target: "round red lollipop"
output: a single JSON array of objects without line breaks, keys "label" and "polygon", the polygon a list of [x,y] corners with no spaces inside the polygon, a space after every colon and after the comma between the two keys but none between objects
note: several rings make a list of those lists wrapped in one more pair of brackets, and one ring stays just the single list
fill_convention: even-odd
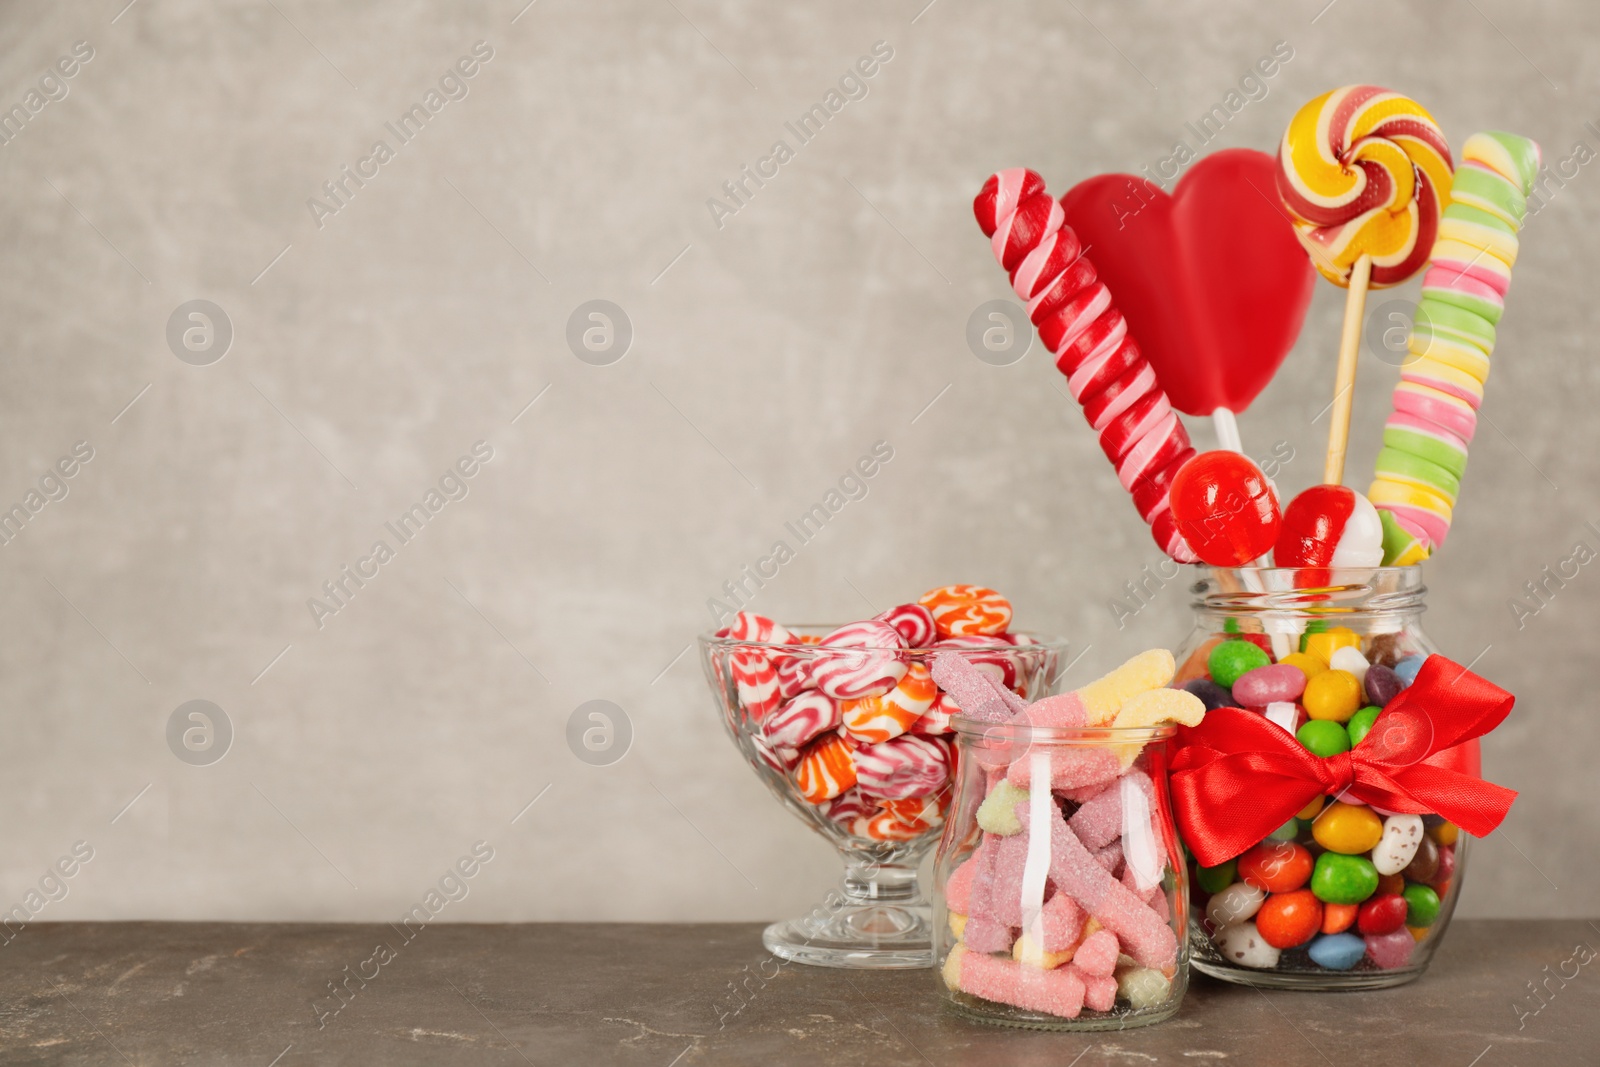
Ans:
[{"label": "round red lollipop", "polygon": [[1310,487],[1296,496],[1284,511],[1281,530],[1276,543],[1274,561],[1279,567],[1376,567],[1381,565],[1383,554],[1381,521],[1374,507],[1366,497],[1345,486],[1325,484]]},{"label": "round red lollipop", "polygon": [[1278,540],[1281,520],[1278,501],[1265,475],[1256,464],[1243,454],[1219,449],[1194,456],[1179,470],[1171,486],[1169,502],[1178,529],[1201,560],[1214,566],[1229,567],[1245,564],[1267,553]]}]

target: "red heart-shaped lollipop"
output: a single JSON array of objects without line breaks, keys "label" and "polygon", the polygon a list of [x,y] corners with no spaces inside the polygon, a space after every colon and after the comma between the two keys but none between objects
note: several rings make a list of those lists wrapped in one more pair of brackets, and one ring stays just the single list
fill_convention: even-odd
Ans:
[{"label": "red heart-shaped lollipop", "polygon": [[1298,336],[1314,288],[1315,273],[1277,199],[1274,156],[1247,149],[1228,149],[1211,154],[1192,165],[1170,196],[1146,179],[1124,174],[1101,175],[1078,184],[1061,199],[1066,215],[1127,320],[1129,328],[1176,408],[1189,415],[1208,415],[1220,406],[1240,413],[1268,383]]}]

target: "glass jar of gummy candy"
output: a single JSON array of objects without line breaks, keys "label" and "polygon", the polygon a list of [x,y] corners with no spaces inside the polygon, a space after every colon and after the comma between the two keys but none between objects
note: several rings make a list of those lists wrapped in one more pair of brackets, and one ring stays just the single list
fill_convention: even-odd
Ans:
[{"label": "glass jar of gummy candy", "polygon": [[1052,728],[976,722],[956,717],[958,756],[957,786],[934,868],[935,944],[941,989],[954,1011],[980,1021],[1028,1028],[1070,1030],[1119,1029],[1161,1021],[1176,1012],[1187,985],[1187,876],[1172,817],[1166,774],[1174,728]]},{"label": "glass jar of gummy candy", "polygon": [[[927,968],[934,964],[931,910],[919,879],[919,866],[939,839],[951,801],[956,759],[952,723],[960,708],[931,681],[931,660],[938,653],[959,654],[1027,701],[1049,695],[1067,644],[1058,638],[1021,631],[998,636],[956,638],[926,647],[866,643],[830,648],[817,643],[840,627],[803,625],[783,628],[791,642],[778,643],[704,634],[699,639],[703,667],[724,725],[741,754],[771,793],[790,811],[837,848],[845,868],[841,887],[816,904],[808,914],[771,924],[763,932],[763,946],[782,959],[814,965],[858,969]],[[857,701],[826,696],[824,685],[854,677],[900,679],[889,692]]]},{"label": "glass jar of gummy candy", "polygon": [[[1421,975],[1444,934],[1461,887],[1468,836],[1438,816],[1386,813],[1341,796],[1321,796],[1258,844],[1213,868],[1190,866],[1193,895],[1190,935],[1193,964],[1202,972],[1228,981],[1261,987],[1318,990],[1366,989],[1400,985]],[[1382,709],[1414,680],[1425,656],[1438,651],[1419,625],[1426,593],[1418,566],[1332,570],[1279,568],[1212,569],[1193,587],[1195,627],[1175,657],[1181,666],[1173,683],[1199,695],[1208,707],[1241,706],[1290,732],[1313,755],[1332,758],[1382,734]],[[1451,767],[1476,777],[1481,771],[1475,739],[1447,751]]]}]

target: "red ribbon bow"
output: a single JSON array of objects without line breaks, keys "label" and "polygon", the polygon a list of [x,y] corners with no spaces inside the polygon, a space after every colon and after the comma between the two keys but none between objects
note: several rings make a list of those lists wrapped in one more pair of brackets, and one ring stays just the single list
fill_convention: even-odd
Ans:
[{"label": "red ribbon bow", "polygon": [[1513,695],[1442,656],[1429,655],[1413,683],[1388,704],[1365,739],[1350,752],[1323,759],[1306,750],[1294,736],[1258,714],[1232,707],[1208,711],[1199,727],[1179,729],[1178,750],[1171,763],[1170,782],[1178,824],[1191,853],[1204,866],[1217,866],[1261,841],[1320,795],[1344,796],[1387,811],[1441,815],[1474,836],[1483,837],[1499,826],[1517,792],[1450,768],[1457,761],[1450,748],[1489,732],[1502,722],[1514,704]]}]

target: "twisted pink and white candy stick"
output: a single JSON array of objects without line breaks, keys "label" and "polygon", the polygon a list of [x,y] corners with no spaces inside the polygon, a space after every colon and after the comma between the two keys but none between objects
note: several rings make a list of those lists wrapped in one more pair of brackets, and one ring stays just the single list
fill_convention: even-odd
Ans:
[{"label": "twisted pink and white candy stick", "polygon": [[1197,559],[1178,531],[1169,508],[1167,490],[1178,469],[1194,454],[1186,433],[1156,375],[1128,333],[1126,323],[1069,225],[1065,225],[1063,208],[1045,192],[1044,180],[1033,171],[1016,168],[989,177],[973,204],[979,225],[990,238],[996,259],[1010,275],[1014,290],[1026,303],[1041,340],[1057,358],[1057,366],[1099,437],[1101,446],[1162,549],[1181,563]]}]

